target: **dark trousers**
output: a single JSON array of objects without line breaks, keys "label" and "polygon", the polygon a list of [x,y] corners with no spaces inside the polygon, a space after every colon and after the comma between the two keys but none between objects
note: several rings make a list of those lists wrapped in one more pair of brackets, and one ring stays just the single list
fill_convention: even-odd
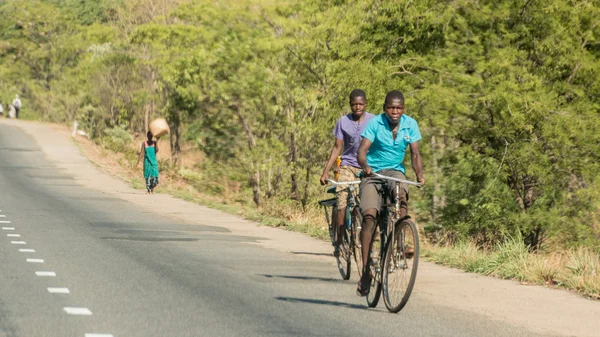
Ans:
[{"label": "dark trousers", "polygon": [[20,108],[15,107],[16,117],[16,119],[19,119],[19,116]]}]

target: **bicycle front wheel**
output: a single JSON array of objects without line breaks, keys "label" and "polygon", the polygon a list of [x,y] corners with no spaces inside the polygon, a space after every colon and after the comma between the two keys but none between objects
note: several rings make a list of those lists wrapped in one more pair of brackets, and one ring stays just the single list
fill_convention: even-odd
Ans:
[{"label": "bicycle front wheel", "polygon": [[385,305],[390,312],[397,313],[405,306],[408,301],[415,283],[418,265],[419,249],[418,235],[416,226],[409,218],[395,223],[394,235],[390,235],[389,239],[386,245],[383,267],[382,280],[383,292]]},{"label": "bicycle front wheel", "polygon": [[370,286],[370,290],[367,296],[367,302],[368,306],[372,308],[377,306],[380,298],[381,292],[381,255],[382,251],[381,240],[381,233],[377,225],[373,236],[370,253],[369,262],[369,266],[368,271],[370,274],[371,279]]}]

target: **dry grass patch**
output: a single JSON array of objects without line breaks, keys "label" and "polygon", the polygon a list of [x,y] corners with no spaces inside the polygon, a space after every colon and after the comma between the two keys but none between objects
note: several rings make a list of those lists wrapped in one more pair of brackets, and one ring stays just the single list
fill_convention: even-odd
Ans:
[{"label": "dry grass patch", "polygon": [[462,269],[466,271],[485,275],[517,280],[527,283],[538,284],[555,287],[561,287],[576,291],[589,298],[600,299],[600,255],[596,252],[586,248],[572,249],[563,253],[542,254],[529,252],[520,239],[510,239],[489,250],[480,250],[472,243],[460,243],[453,246],[426,246],[424,250],[424,257],[429,260],[444,265]]},{"label": "dry grass patch", "polygon": [[596,299],[600,299],[600,255],[584,248],[580,248],[578,249],[569,251],[566,262],[566,267],[570,273],[569,277],[565,281],[565,286],[576,290]]}]

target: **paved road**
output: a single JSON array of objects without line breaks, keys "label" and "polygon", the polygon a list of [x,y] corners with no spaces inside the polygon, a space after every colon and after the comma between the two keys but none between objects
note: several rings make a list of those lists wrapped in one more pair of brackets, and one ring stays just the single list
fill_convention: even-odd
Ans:
[{"label": "paved road", "polygon": [[[484,313],[455,309],[460,306],[423,295],[418,287],[408,306],[399,315],[389,314],[381,303],[378,309],[367,309],[363,300],[354,295],[355,281],[342,281],[330,260],[313,258],[310,252],[293,254],[255,244],[260,238],[233,233],[225,226],[192,223],[156,214],[109,194],[81,186],[71,175],[48,160],[34,139],[14,125],[0,124],[0,219],[2,227],[0,242],[0,336],[108,336],[313,336],[548,336]],[[68,289],[69,294],[49,292],[48,287]],[[56,276],[38,276],[35,272],[53,272]],[[149,198],[140,193],[139,198]]]}]

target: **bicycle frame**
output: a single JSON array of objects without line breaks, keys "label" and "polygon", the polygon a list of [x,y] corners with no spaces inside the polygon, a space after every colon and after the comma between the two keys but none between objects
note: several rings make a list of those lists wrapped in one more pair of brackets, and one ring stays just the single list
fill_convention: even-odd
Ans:
[{"label": "bicycle frame", "polygon": [[[394,192],[391,197],[395,199],[393,205],[394,206],[392,212],[394,217],[398,220],[400,216],[400,211],[401,207],[400,202],[400,198],[398,198],[400,191],[400,184],[404,183],[405,184],[420,187],[424,184],[408,180],[391,177],[383,175],[377,173],[373,173],[373,176],[379,178],[396,182],[394,185]],[[386,209],[389,217],[390,206],[393,204],[385,204],[381,206]],[[390,229],[385,230],[388,235],[391,231],[393,235],[394,228]],[[385,219],[385,223],[387,226],[388,219]]]},{"label": "bicycle frame", "polygon": [[[355,188],[356,190],[356,185],[360,185],[360,181],[341,182],[337,182],[328,178],[328,182],[329,182],[336,186],[347,186],[348,192],[346,211],[345,217],[346,221],[346,229],[351,229],[351,212],[356,205],[356,198],[354,194]],[[340,192],[341,191],[336,191],[336,194]]]}]

